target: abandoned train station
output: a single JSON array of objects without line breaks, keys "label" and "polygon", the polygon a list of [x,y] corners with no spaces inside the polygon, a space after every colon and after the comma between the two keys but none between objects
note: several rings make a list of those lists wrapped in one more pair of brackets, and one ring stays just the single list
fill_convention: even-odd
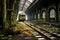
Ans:
[{"label": "abandoned train station", "polygon": [[0,0],[0,40],[60,40],[60,0]]}]

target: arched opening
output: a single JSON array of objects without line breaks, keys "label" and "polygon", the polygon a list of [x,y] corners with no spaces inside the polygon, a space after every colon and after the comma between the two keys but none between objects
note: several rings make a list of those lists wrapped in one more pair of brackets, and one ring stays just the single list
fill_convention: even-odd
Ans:
[{"label": "arched opening", "polygon": [[55,9],[51,9],[49,13],[50,13],[50,21],[53,21],[51,22],[55,21],[56,17],[56,13]]},{"label": "arched opening", "polygon": [[46,13],[44,10],[42,13],[42,18],[45,22],[46,15],[45,17]]},{"label": "arched opening", "polygon": [[38,14],[38,21],[40,18],[40,14]]},{"label": "arched opening", "polygon": [[34,17],[36,20],[36,15]]}]

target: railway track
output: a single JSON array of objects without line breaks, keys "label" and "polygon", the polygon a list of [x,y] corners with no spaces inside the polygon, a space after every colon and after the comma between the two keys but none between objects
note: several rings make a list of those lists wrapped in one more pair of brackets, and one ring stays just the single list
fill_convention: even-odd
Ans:
[{"label": "railway track", "polygon": [[33,23],[24,22],[24,24],[25,24],[34,30],[38,33],[39,33],[38,37],[37,35],[35,35],[38,39],[41,38],[45,40],[60,40],[58,36],[54,34],[51,35],[51,33],[41,28],[37,25],[31,24]]}]

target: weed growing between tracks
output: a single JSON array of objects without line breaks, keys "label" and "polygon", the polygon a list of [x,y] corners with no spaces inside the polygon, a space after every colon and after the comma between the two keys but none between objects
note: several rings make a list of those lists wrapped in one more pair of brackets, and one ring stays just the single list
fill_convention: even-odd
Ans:
[{"label": "weed growing between tracks", "polygon": [[50,32],[51,33],[60,33],[60,28],[47,24],[44,24],[47,22],[35,21],[28,21],[26,22],[33,23],[35,25],[41,26],[39,27],[43,29],[44,29]]}]

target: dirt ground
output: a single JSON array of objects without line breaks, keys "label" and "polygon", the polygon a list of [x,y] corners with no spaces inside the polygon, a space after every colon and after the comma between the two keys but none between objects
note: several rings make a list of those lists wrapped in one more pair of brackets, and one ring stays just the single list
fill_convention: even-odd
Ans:
[{"label": "dirt ground", "polygon": [[11,38],[14,40],[37,40],[37,38],[35,38],[33,34],[35,34],[33,33],[37,34],[34,30],[26,25],[22,22],[20,22],[16,25],[17,26],[13,28],[14,33],[15,32],[18,31],[20,34],[15,35]]}]

